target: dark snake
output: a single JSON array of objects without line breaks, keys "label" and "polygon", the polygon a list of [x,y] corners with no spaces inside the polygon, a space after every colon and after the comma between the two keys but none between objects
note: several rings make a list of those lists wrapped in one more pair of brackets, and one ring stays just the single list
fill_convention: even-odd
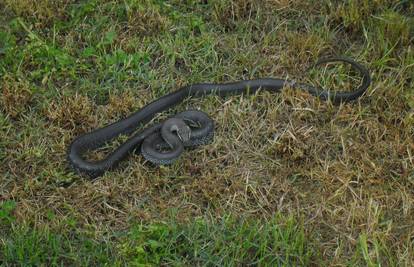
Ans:
[{"label": "dark snake", "polygon": [[366,91],[371,82],[370,74],[366,68],[353,60],[343,57],[332,57],[319,60],[313,66],[331,62],[342,62],[350,64],[351,68],[361,75],[362,81],[359,87],[353,91],[340,92],[328,91],[305,83],[301,83],[286,79],[266,78],[218,84],[208,83],[195,84],[183,87],[176,91],[163,96],[140,109],[126,118],[104,127],[82,135],[73,140],[68,150],[68,159],[74,170],[81,174],[85,174],[92,178],[95,178],[102,175],[107,171],[113,168],[132,151],[139,149],[147,160],[157,165],[170,164],[176,160],[186,147],[192,147],[209,143],[213,140],[214,123],[205,113],[196,110],[184,111],[171,118],[138,132],[103,159],[95,162],[86,160],[82,155],[88,151],[97,149],[120,135],[128,135],[151,120],[156,114],[171,108],[189,97],[200,97],[211,94],[221,96],[254,93],[260,89],[272,92],[279,92],[285,87],[303,90],[324,100],[329,100],[335,103],[347,102],[358,98]]}]

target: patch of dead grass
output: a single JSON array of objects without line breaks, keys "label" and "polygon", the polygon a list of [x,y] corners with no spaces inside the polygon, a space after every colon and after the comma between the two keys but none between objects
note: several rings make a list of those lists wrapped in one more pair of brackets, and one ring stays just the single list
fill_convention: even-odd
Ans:
[{"label": "patch of dead grass", "polygon": [[12,118],[16,118],[23,114],[29,107],[31,102],[33,98],[33,94],[30,85],[27,81],[22,81],[11,77],[6,75],[2,80],[0,100],[0,106],[3,111]]},{"label": "patch of dead grass", "polygon": [[58,125],[62,128],[67,130],[72,129],[78,129],[75,131],[80,132],[84,131],[97,124],[95,116],[91,116],[94,112],[95,107],[92,101],[86,96],[76,94],[72,96],[64,96],[58,101],[52,101],[48,106],[44,108],[46,118],[50,120],[52,124]]},{"label": "patch of dead grass", "polygon": [[161,33],[167,29],[170,23],[168,18],[162,15],[158,6],[154,4],[150,1],[144,0],[146,1],[126,1],[125,3],[127,14],[127,32],[134,33],[140,35],[153,35]]},{"label": "patch of dead grass", "polygon": [[68,6],[76,2],[75,0],[4,0],[5,6],[13,11],[17,15],[21,17],[33,17],[36,21],[36,26],[41,26],[48,23],[57,18],[65,19],[68,15],[67,11]]},{"label": "patch of dead grass", "polygon": [[105,112],[106,116],[105,117],[114,119],[117,118],[126,117],[126,116],[131,114],[137,107],[137,103],[140,103],[135,98],[131,91],[124,91],[123,93],[117,94],[111,93],[109,96],[108,103],[105,108]]}]

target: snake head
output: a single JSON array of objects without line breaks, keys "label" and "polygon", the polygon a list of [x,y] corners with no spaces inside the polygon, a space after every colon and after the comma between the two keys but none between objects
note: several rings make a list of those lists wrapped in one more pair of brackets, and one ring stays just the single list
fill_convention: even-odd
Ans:
[{"label": "snake head", "polygon": [[183,125],[177,129],[177,134],[180,139],[183,143],[186,143],[190,141],[191,131],[190,127],[186,125],[185,126]]},{"label": "snake head", "polygon": [[176,133],[180,140],[184,143],[186,143],[190,141],[191,131],[190,127],[181,119],[173,118],[174,119],[169,119],[169,122],[173,122],[172,124],[171,131],[176,132]]}]

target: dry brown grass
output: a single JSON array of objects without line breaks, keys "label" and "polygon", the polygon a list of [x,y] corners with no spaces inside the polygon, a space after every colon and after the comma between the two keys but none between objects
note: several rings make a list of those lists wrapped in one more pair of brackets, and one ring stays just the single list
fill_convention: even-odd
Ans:
[{"label": "dry brown grass", "polygon": [[3,0],[6,7],[19,16],[27,18],[34,18],[36,22],[34,26],[41,28],[41,26],[52,21],[57,18],[66,19],[68,15],[67,10],[68,6],[76,2],[77,1],[71,0]]},{"label": "dry brown grass", "polygon": [[85,126],[86,127],[90,128],[90,125],[96,125],[96,117],[91,115],[93,114],[96,107],[93,103],[88,97],[79,95],[75,94],[77,95],[71,96],[64,96],[58,101],[52,101],[46,109],[45,107],[45,115],[52,125],[55,125],[63,129],[69,130],[78,129],[82,132],[86,130]]},{"label": "dry brown grass", "polygon": [[160,12],[156,6],[152,5],[150,1],[141,1],[144,3],[140,3],[136,1],[127,1],[126,4],[127,8],[126,8],[128,20],[127,27],[127,32],[129,31],[143,35],[149,35],[159,33],[161,33],[166,30],[170,23],[167,17],[164,17]]},{"label": "dry brown grass", "polygon": [[25,81],[20,81],[13,78],[9,76],[5,76],[2,80],[2,88],[0,98],[0,103],[2,108],[5,113],[12,118],[16,118],[20,115],[24,115],[23,113],[27,110],[33,97],[33,94],[30,88],[30,84]]}]

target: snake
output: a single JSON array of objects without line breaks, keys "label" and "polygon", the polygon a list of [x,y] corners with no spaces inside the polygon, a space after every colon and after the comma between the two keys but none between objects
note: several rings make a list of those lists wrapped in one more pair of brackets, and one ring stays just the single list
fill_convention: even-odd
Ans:
[{"label": "snake", "polygon": [[[104,173],[117,167],[120,162],[133,152],[142,154],[144,158],[155,165],[164,165],[171,164],[178,159],[186,147],[190,148],[211,143],[214,135],[214,122],[207,114],[198,110],[187,110],[147,128],[138,130],[153,119],[155,115],[174,107],[188,98],[198,98],[212,94],[219,96],[253,94],[260,90],[271,92],[279,92],[286,87],[302,90],[323,100],[330,101],[335,104],[352,101],[364,94],[371,82],[370,73],[366,67],[350,58],[339,56],[319,59],[312,67],[325,63],[340,62],[350,65],[352,69],[361,76],[362,80],[356,89],[352,91],[337,91],[329,90],[306,83],[298,82],[294,79],[272,78],[262,78],[223,83],[199,83],[185,86],[161,97],[148,104],[125,118],[103,127],[81,135],[76,138],[70,143],[67,154],[69,165],[79,174],[93,179],[103,175]],[[108,154],[106,158],[94,161],[87,160],[84,155],[88,152],[99,148],[121,135],[132,135],[128,140]]]}]

